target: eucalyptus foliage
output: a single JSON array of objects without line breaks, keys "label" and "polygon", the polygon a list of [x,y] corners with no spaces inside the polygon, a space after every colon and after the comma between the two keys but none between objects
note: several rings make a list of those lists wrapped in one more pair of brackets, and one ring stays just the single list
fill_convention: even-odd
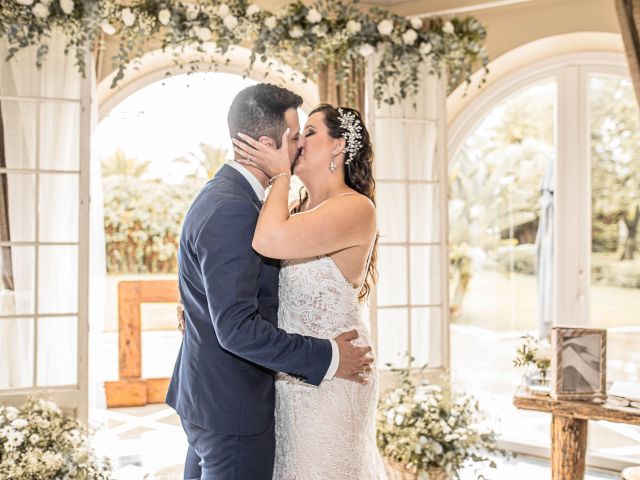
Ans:
[{"label": "eucalyptus foliage", "polygon": [[[0,0],[0,34],[9,41],[9,59],[25,46],[38,46],[36,64],[41,66],[48,51],[47,41],[54,29],[62,29],[68,40],[67,51],[74,53],[79,71],[84,74],[87,67],[86,53],[104,45],[103,37],[118,36],[119,46],[113,58],[114,77],[112,87],[116,87],[124,77],[128,67],[143,55],[149,38],[157,39],[162,48],[173,51],[178,65],[195,70],[203,61],[215,67],[217,55],[226,53],[230,47],[241,44],[251,49],[251,59],[246,72],[259,60],[265,62],[275,59],[301,72],[307,78],[317,79],[318,73],[327,65],[335,65],[337,83],[349,94],[355,87],[349,73],[363,73],[366,58],[376,53],[374,73],[374,96],[377,101],[391,104],[415,94],[421,81],[420,65],[427,64],[430,72],[439,74],[447,69],[451,89],[465,81],[470,84],[472,74],[480,64],[486,69],[488,56],[484,46],[486,30],[474,17],[429,20],[409,19],[378,8],[367,11],[354,7],[358,2],[319,0],[308,5],[299,0],[276,12],[267,11],[245,0],[182,2],[175,0],[142,0],[127,2],[111,0]],[[187,48],[196,52],[196,59],[184,64],[181,54]]]}]

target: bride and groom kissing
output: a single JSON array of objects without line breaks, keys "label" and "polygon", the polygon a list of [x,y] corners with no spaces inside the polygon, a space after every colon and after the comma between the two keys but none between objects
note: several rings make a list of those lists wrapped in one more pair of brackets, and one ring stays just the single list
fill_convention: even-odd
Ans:
[{"label": "bride and groom kissing", "polygon": [[[242,90],[233,100],[227,117],[235,155],[200,191],[185,217],[179,247],[179,286],[183,312],[183,339],[166,400],[178,412],[189,443],[184,478],[214,480],[309,480],[383,479],[384,473],[375,438],[378,377],[370,346],[370,335],[360,310],[374,280],[377,235],[371,141],[359,111],[322,104],[312,110],[301,132],[297,111],[303,99],[291,91],[269,84],[258,84]],[[298,176],[306,188],[295,205],[287,204],[292,172]],[[271,191],[264,202],[266,187]]]}]

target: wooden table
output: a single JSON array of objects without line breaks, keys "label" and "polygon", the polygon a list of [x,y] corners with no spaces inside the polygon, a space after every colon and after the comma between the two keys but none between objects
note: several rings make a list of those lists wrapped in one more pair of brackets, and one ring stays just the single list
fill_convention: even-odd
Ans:
[{"label": "wooden table", "polygon": [[597,420],[640,425],[640,410],[628,408],[619,408],[588,401],[571,401],[555,400],[548,396],[534,395],[527,391],[525,387],[520,387],[514,396],[513,403],[519,409],[552,413],[551,438],[551,464],[553,480],[583,480],[585,471],[585,461],[587,442],[587,420]]}]

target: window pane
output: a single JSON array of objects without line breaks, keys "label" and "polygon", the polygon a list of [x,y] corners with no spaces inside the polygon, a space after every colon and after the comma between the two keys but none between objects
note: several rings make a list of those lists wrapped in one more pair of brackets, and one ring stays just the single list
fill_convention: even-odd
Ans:
[{"label": "window pane", "polygon": [[421,367],[426,364],[431,368],[442,366],[442,360],[441,356],[442,348],[439,342],[442,337],[441,333],[441,308],[413,308],[411,314],[411,354],[415,358],[414,367]]},{"label": "window pane", "polygon": [[[542,230],[546,223],[539,220],[549,215],[544,205],[553,207],[555,148],[556,81],[545,82],[526,86],[520,91],[499,101],[470,133],[449,165],[449,205],[451,344],[452,371],[456,380],[480,400],[485,410],[501,412],[501,422],[494,426],[507,441],[519,441],[529,444],[548,445],[548,419],[547,415],[519,412],[512,406],[512,397],[524,373],[514,368],[512,362],[522,334],[526,332],[544,333],[549,326],[540,306],[551,304],[546,288],[538,289],[536,237],[549,238],[549,231]],[[539,267],[547,271],[553,271],[552,262],[546,261]],[[552,242],[544,244],[543,252],[552,253]],[[550,254],[540,259],[551,259]]]},{"label": "window pane", "polygon": [[377,290],[378,305],[382,306],[389,305],[404,305],[408,303],[407,290],[407,264],[406,257],[407,253],[405,247],[391,247],[382,245],[379,249],[378,264],[379,280]]},{"label": "window pane", "polygon": [[74,313],[78,311],[78,246],[40,246],[39,251],[39,266],[38,299],[39,303],[38,310],[40,314],[53,313]]},{"label": "window pane", "polygon": [[410,241],[419,243],[440,242],[440,214],[439,187],[432,184],[412,184],[409,186],[410,202]]},{"label": "window pane", "polygon": [[12,241],[16,242],[35,241],[35,174],[1,174],[0,179],[0,241]]},{"label": "window pane", "polygon": [[416,246],[411,248],[411,305],[428,305],[439,304],[441,301],[442,276],[440,271],[441,253],[441,247],[432,247]]},{"label": "window pane", "polygon": [[[640,378],[640,324],[637,313],[640,309],[640,245],[637,240],[640,223],[640,116],[631,82],[626,78],[602,75],[591,77],[588,84],[590,121],[592,194],[591,325],[608,329],[607,366],[607,380],[639,382]],[[640,459],[640,450],[629,447],[637,446],[640,435],[640,427],[621,428],[617,425],[603,422],[592,422],[590,427],[589,446],[592,452],[618,454],[624,450],[635,459]]]},{"label": "window pane", "polygon": [[381,243],[393,242],[407,242],[407,222],[406,205],[407,185],[401,184],[379,182],[377,185],[377,202],[378,226]]},{"label": "window pane", "polygon": [[378,309],[377,317],[378,333],[378,348],[377,359],[379,368],[383,369],[388,368],[387,364],[390,363],[395,367],[405,366],[407,363],[406,354],[408,351],[408,309],[404,308],[392,309]]},{"label": "window pane", "polygon": [[[80,105],[76,103],[69,103],[56,102],[41,104],[40,152],[40,168],[55,170],[79,170]],[[64,125],[64,135],[61,134],[60,125]]]},{"label": "window pane", "polygon": [[33,386],[33,351],[34,341],[33,337],[34,329],[34,322],[32,318],[26,318],[10,319],[0,319],[0,389],[17,388],[24,388]]},{"label": "window pane", "polygon": [[[35,168],[36,147],[37,141],[36,137],[37,131],[38,103],[30,101],[1,101],[0,108],[2,116],[4,133],[4,148],[6,163],[6,168],[13,169],[31,169]],[[5,76],[0,73],[0,78]]]},{"label": "window pane", "polygon": [[79,176],[75,174],[40,174],[40,241],[47,242],[77,242],[79,226]]},{"label": "window pane", "polygon": [[55,317],[51,318],[38,318],[38,350],[37,354],[38,368],[37,386],[72,385],[77,383],[77,327],[78,321],[77,317]]},{"label": "window pane", "polygon": [[35,258],[35,247],[19,247],[13,246],[0,248],[0,262],[2,277],[0,287],[0,315],[30,314],[34,314]]},{"label": "window pane", "polygon": [[404,144],[396,140],[406,138],[405,125],[403,122],[384,120],[376,120],[375,131],[376,158],[375,163],[376,177],[380,179],[406,179],[407,161],[406,153]]},{"label": "window pane", "polygon": [[437,124],[434,122],[422,123],[409,124],[405,127],[410,135],[403,137],[410,139],[405,151],[406,159],[409,164],[409,178],[413,180],[425,180],[432,181],[437,180],[437,176],[435,157],[437,134]]}]

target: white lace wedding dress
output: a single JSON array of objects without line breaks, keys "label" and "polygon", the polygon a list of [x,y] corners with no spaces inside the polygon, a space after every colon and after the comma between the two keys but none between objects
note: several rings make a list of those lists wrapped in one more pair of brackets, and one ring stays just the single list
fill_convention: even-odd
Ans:
[{"label": "white lace wedding dress", "polygon": [[[363,385],[337,378],[323,381],[319,387],[311,386],[284,374],[279,374],[276,381],[276,451],[274,480],[381,480],[386,478],[376,443],[376,411],[378,391],[378,373],[376,367],[368,375],[369,385]],[[279,297],[279,326],[289,332],[323,338],[333,338],[345,331],[356,328],[360,334],[356,344],[370,344],[369,328],[362,322],[357,290],[348,282],[330,257],[324,256],[310,259],[283,262],[280,274]]]}]

